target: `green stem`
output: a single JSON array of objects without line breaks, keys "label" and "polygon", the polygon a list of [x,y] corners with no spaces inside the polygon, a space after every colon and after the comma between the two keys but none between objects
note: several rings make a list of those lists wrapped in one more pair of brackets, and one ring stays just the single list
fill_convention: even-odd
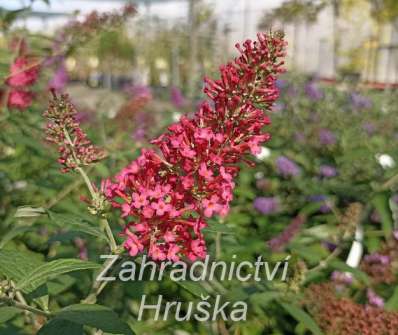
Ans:
[{"label": "green stem", "polygon": [[97,194],[93,187],[91,182],[89,178],[85,172],[81,167],[77,167],[76,170],[79,172],[83,179],[86,184],[87,187],[93,200],[95,201],[97,198]]},{"label": "green stem", "polygon": [[[87,297],[83,300],[82,299],[81,303],[91,304],[95,304],[97,300],[98,295],[104,290],[107,285],[108,285],[109,281],[99,281],[95,280],[93,284],[90,292]],[[113,262],[113,258],[108,258],[105,262],[99,271],[99,273],[102,273],[105,269],[109,267],[109,265]],[[118,250],[115,250],[114,254],[118,255],[122,252]]]},{"label": "green stem", "polygon": [[108,221],[105,217],[100,220],[100,223],[104,230],[108,238],[110,248],[112,253],[115,253],[117,249],[117,244],[114,237]]},{"label": "green stem", "polygon": [[0,297],[0,302],[3,302],[10,306],[16,307],[16,308],[30,312],[36,314],[47,317],[47,318],[52,316],[52,314],[28,305],[14,300],[8,297]]}]

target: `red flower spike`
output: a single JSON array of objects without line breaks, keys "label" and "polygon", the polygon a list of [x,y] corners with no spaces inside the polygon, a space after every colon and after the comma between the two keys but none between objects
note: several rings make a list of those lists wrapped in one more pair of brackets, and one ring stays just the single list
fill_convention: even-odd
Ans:
[{"label": "red flower spike", "polygon": [[257,154],[262,143],[269,140],[270,134],[262,132],[262,128],[270,123],[269,118],[264,114],[264,110],[269,111],[279,93],[275,83],[277,75],[284,71],[280,58],[284,56],[285,41],[277,33],[268,35],[259,34],[256,42],[246,41],[242,46],[236,45],[241,54],[233,63],[220,67],[221,80],[212,80],[206,77],[204,91],[212,101],[212,108],[207,102],[203,103],[192,119],[183,116],[180,121],[170,126],[168,131],[152,142],[162,153],[162,158],[152,150],[143,150],[140,156],[116,176],[114,182],[107,181],[106,195],[114,208],[121,208],[123,217],[134,217],[137,221],[128,223],[124,232],[126,240],[124,245],[132,257],[146,250],[152,259],[177,261],[182,257],[192,260],[206,257],[206,247],[202,231],[207,225],[205,219],[217,215],[223,216],[228,213],[234,187],[233,178],[237,176],[239,169],[238,164],[242,162],[254,163],[248,160],[248,153]]}]

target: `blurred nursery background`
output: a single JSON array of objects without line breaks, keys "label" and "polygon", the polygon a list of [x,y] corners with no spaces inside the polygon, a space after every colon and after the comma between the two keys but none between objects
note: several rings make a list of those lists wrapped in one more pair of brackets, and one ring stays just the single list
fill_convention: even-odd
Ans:
[{"label": "blurred nursery background", "polygon": [[[283,261],[290,255],[288,281],[262,281],[188,282],[181,285],[170,280],[117,282],[107,286],[97,298],[97,303],[112,308],[136,334],[189,334],[282,335],[291,334],[398,335],[398,117],[398,2],[393,0],[137,0],[133,2],[96,0],[0,0],[0,298],[6,283],[14,282],[41,262],[69,258],[102,262],[99,257],[107,247],[96,227],[98,219],[87,210],[87,190],[75,172],[60,171],[56,150],[46,141],[44,113],[47,109],[51,90],[68,94],[77,111],[76,120],[94,144],[104,150],[104,159],[85,170],[99,190],[101,181],[115,175],[184,114],[191,116],[205,99],[203,77],[219,78],[219,66],[237,57],[235,45],[249,38],[255,41],[257,32],[278,31],[286,39],[286,71],[275,81],[281,95],[267,114],[272,121],[266,130],[273,136],[256,155],[253,167],[242,163],[229,215],[223,218],[212,218],[204,233],[211,259],[231,261],[232,254],[240,261],[255,261],[259,255],[271,262]],[[178,322],[174,320],[155,321],[149,312],[144,321],[136,321],[142,294],[156,297],[161,293],[166,299],[199,300],[217,293],[232,301],[239,300],[248,302],[248,320],[236,322],[220,320]],[[47,278],[45,293],[25,296],[25,302],[40,309],[58,310],[82,300],[90,290],[91,272],[80,271]],[[61,334],[53,329],[40,330],[47,319],[19,313],[0,301],[0,334]],[[62,334],[119,334],[97,323],[83,323],[84,328]],[[111,227],[119,243],[124,222],[117,213],[111,213]],[[23,86],[10,80],[18,67],[27,70]],[[7,258],[14,251],[24,256]],[[18,270],[10,272],[10,263]],[[15,61],[23,56],[21,65]]]}]

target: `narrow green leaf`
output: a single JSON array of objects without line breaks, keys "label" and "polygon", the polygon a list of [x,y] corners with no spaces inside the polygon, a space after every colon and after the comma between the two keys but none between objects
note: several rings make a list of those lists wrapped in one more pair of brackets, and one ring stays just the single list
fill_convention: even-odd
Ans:
[{"label": "narrow green leaf", "polygon": [[208,227],[204,228],[204,231],[220,233],[227,234],[234,234],[234,233],[233,229],[232,229],[225,224],[216,223],[214,222],[210,222],[209,224],[208,222]]},{"label": "narrow green leaf", "polygon": [[398,286],[396,286],[393,294],[391,297],[387,302],[385,306],[386,310],[393,311],[398,311]]},{"label": "narrow green leaf", "polygon": [[369,278],[366,273],[363,272],[346,264],[346,263],[340,260],[336,259],[332,260],[329,264],[331,268],[344,272],[348,272],[352,273],[355,277],[356,278],[361,281],[367,285],[369,285],[370,281]]},{"label": "narrow green leaf", "polygon": [[32,253],[22,252],[14,250],[0,250],[0,273],[13,280],[17,281],[21,280],[26,277],[26,274],[38,267],[43,263],[38,257],[34,257]]},{"label": "narrow green leaf", "polygon": [[96,328],[108,333],[115,334],[134,335],[134,333],[126,323],[120,319],[116,313],[107,307],[99,305],[78,304],[69,306],[63,309],[57,313],[55,319],[67,320],[81,325],[85,325]]},{"label": "narrow green leaf", "polygon": [[52,320],[51,320],[41,328],[37,334],[38,335],[84,335],[83,326],[67,320],[58,319],[54,319]]},{"label": "narrow green leaf", "polygon": [[282,293],[275,291],[270,291],[266,292],[262,292],[253,294],[250,298],[250,302],[253,304],[258,305],[264,308],[272,301],[277,299],[277,298],[281,297]]},{"label": "narrow green leaf", "polygon": [[63,292],[69,288],[74,284],[76,283],[76,278],[73,277],[69,275],[63,275],[47,282],[48,292],[51,295],[57,295]]},{"label": "narrow green leaf", "polygon": [[17,236],[25,233],[31,230],[32,229],[31,227],[23,226],[18,226],[13,228],[1,238],[0,243],[0,249],[2,249],[6,244]]},{"label": "narrow green leaf", "polygon": [[294,318],[299,322],[303,323],[307,328],[309,330],[314,334],[317,335],[323,335],[322,331],[310,315],[301,308],[295,305],[284,303],[280,303],[281,306]]},{"label": "narrow green leaf", "polygon": [[176,281],[176,284],[180,286],[195,296],[200,298],[202,294],[202,296],[207,296],[208,294],[206,290],[197,282],[190,281],[184,280],[186,281]]},{"label": "narrow green leaf", "polygon": [[15,218],[19,218],[36,217],[46,214],[46,212],[44,208],[40,207],[37,208],[28,206],[23,206],[18,208],[14,216]]},{"label": "narrow green leaf", "polygon": [[61,214],[50,211],[47,212],[52,223],[61,228],[68,228],[74,231],[81,232],[98,238],[105,239],[104,233],[97,227],[93,226],[82,218],[74,215],[66,214]]},{"label": "narrow green leaf", "polygon": [[388,238],[391,236],[393,228],[393,224],[392,215],[389,206],[389,195],[386,193],[380,193],[375,196],[375,197],[372,201],[372,202],[381,218],[382,227],[385,237]]},{"label": "narrow green leaf", "polygon": [[36,268],[30,272],[25,275],[23,279],[19,281],[16,285],[18,289],[22,289],[26,292],[30,292],[47,282],[47,280],[56,278],[56,277],[61,275],[67,273],[80,270],[97,269],[100,267],[98,264],[91,262],[84,261],[76,259],[59,259],[42,265]]},{"label": "narrow green leaf", "polygon": [[10,320],[20,313],[23,312],[19,309],[14,307],[1,307],[0,310],[0,324],[4,323]]}]

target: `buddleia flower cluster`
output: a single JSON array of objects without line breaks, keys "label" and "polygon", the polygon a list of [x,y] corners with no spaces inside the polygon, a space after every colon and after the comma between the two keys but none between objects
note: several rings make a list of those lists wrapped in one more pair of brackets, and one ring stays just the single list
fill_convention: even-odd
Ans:
[{"label": "buddleia flower cluster", "polygon": [[320,327],[326,334],[345,335],[396,335],[398,330],[398,313],[384,310],[380,305],[380,298],[372,292],[368,290],[369,305],[362,305],[357,303],[347,297],[339,297],[330,283],[312,284],[306,291],[305,298],[305,304],[317,322]]},{"label": "buddleia flower cluster", "polygon": [[270,135],[262,129],[271,122],[264,112],[270,110],[279,93],[275,83],[277,75],[284,71],[283,66],[285,44],[282,33],[269,34],[259,34],[256,41],[247,40],[243,45],[237,45],[240,55],[234,61],[220,67],[220,79],[214,80],[206,78],[204,91],[211,101],[204,102],[192,118],[182,116],[180,121],[168,127],[167,131],[152,142],[158,150],[144,149],[139,157],[127,166],[111,181],[107,181],[106,195],[113,207],[121,210],[121,215],[127,222],[124,232],[125,238],[124,246],[132,257],[145,251],[153,260],[166,260],[177,261],[182,258],[193,260],[206,257],[206,247],[202,231],[207,225],[206,220],[216,215],[226,216],[229,211],[240,163],[245,162],[251,165],[250,154],[255,155],[261,151],[261,144],[270,139]]}]

